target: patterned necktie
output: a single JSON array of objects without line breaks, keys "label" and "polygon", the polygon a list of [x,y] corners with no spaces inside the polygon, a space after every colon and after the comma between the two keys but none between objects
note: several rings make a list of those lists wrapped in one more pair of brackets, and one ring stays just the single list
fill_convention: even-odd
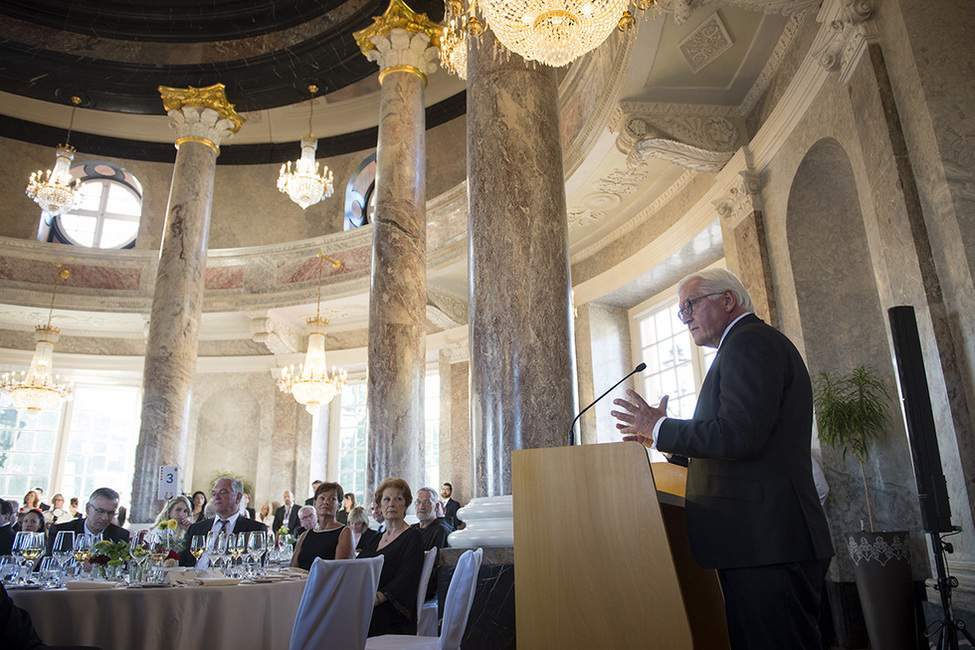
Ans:
[{"label": "patterned necktie", "polygon": [[223,519],[220,520],[221,527],[219,531],[217,532],[222,533],[226,533],[227,531],[227,527],[229,523],[229,520]]}]

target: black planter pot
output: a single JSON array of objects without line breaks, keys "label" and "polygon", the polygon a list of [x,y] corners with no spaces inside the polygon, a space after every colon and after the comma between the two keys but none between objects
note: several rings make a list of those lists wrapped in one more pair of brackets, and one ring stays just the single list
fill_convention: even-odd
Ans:
[{"label": "black planter pot", "polygon": [[916,650],[918,636],[911,567],[907,532],[860,532],[847,535],[847,546],[855,566],[855,577],[871,647],[878,650]]}]

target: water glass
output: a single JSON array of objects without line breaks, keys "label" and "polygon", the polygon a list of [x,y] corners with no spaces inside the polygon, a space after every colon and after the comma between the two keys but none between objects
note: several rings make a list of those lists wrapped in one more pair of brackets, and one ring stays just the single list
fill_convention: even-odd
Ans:
[{"label": "water glass", "polygon": [[39,577],[42,584],[45,588],[56,588],[61,586],[63,573],[60,561],[54,557],[44,557],[41,561],[39,569]]},{"label": "water glass", "polygon": [[59,531],[56,536],[52,546],[52,555],[57,561],[63,571],[68,563],[72,558],[74,550],[74,543],[75,533],[72,531]]},{"label": "water glass", "polygon": [[0,558],[0,582],[7,585],[13,584],[15,582],[19,572],[19,564],[14,556],[10,555],[5,555]]}]

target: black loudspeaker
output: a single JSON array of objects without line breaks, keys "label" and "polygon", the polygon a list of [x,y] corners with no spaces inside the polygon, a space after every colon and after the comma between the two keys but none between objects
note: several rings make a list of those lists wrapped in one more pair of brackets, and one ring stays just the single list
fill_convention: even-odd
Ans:
[{"label": "black loudspeaker", "polygon": [[924,532],[929,533],[949,532],[954,529],[951,523],[949,499],[940,457],[914,309],[910,306],[898,306],[888,309],[888,314],[897,366],[901,398],[910,444]]}]

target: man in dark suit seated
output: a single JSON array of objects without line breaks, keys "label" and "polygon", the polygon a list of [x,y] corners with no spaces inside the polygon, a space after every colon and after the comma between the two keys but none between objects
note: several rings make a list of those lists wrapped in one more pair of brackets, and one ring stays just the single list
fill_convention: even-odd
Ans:
[{"label": "man in dark suit seated", "polygon": [[196,535],[206,535],[211,531],[216,533],[267,532],[265,524],[241,515],[240,508],[243,492],[243,485],[240,480],[229,477],[220,477],[214,483],[211,502],[215,516],[193,524],[188,528],[185,538],[184,548],[180,554],[180,565],[187,567],[196,566],[197,569],[206,569],[210,564],[209,557],[205,554],[196,562],[190,551],[192,539]]},{"label": "man in dark suit seated", "polygon": [[701,387],[693,419],[683,420],[666,416],[667,395],[653,408],[634,390],[627,390],[628,399],[613,400],[627,412],[611,411],[624,438],[687,460],[686,521],[688,537],[695,560],[703,567],[716,569],[722,588],[732,649],[820,650],[818,622],[823,581],[833,551],[828,525],[814,485],[810,451],[813,408],[810,376],[797,349],[785,336],[754,315],[751,299],[738,278],[725,269],[711,268],[687,277],[678,284],[679,316],[697,346],[717,347],[717,354]]},{"label": "man in dark suit seated", "polygon": [[436,504],[439,500],[435,490],[424,486],[417,491],[414,505],[418,523],[412,525],[420,532],[422,538],[424,551],[434,548],[444,548],[448,546],[447,537],[453,530],[444,518],[436,516]]},{"label": "man in dark suit seated", "polygon": [[6,500],[0,500],[0,556],[10,555],[12,551],[12,547],[16,534],[13,528],[13,524],[16,520],[16,514],[17,510],[11,502]]},{"label": "man in dark suit seated", "polygon": [[72,519],[65,523],[57,524],[51,526],[47,542],[46,555],[51,555],[53,544],[59,531],[73,531],[77,535],[86,533],[99,536],[104,540],[119,541],[129,541],[130,534],[127,530],[111,523],[113,518],[117,515],[119,503],[119,494],[111,488],[103,487],[93,491],[86,505],[86,517],[82,519]]},{"label": "man in dark suit seated", "polygon": [[279,532],[282,526],[286,524],[288,532],[293,535],[299,526],[298,515],[299,508],[295,502],[294,493],[289,490],[283,493],[284,504],[275,511],[272,527],[275,534]]}]

